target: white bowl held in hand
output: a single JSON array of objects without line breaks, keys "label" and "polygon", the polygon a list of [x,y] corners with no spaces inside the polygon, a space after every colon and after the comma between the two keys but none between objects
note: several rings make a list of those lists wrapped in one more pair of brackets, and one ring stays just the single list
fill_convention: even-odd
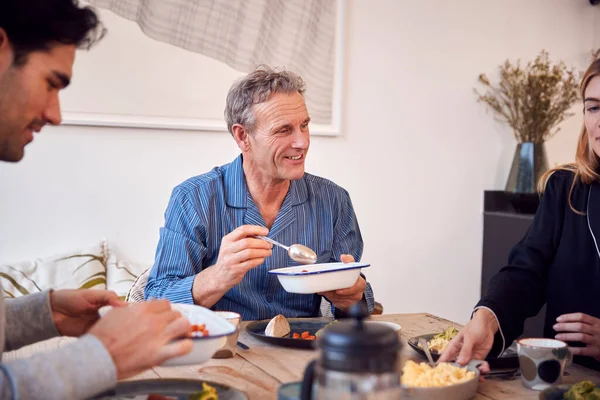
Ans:
[{"label": "white bowl held in hand", "polygon": [[289,267],[272,270],[267,273],[276,275],[284,289],[288,292],[302,294],[310,294],[352,287],[356,282],[360,274],[362,268],[369,267],[369,264],[358,262],[346,263],[339,262],[335,263],[329,263]]},{"label": "white bowl held in hand", "polygon": [[[205,329],[209,332],[208,336],[201,336],[189,338],[193,341],[193,347],[191,352],[185,355],[173,358],[161,364],[165,366],[201,364],[205,362],[211,358],[215,352],[221,348],[226,344],[227,336],[234,334],[237,328],[225,319],[207,308],[195,305],[185,304],[172,304],[172,309],[178,311],[189,320],[190,324],[195,325],[200,325],[205,324]],[[103,307],[99,310],[100,315],[102,316],[111,309],[111,306]]]}]

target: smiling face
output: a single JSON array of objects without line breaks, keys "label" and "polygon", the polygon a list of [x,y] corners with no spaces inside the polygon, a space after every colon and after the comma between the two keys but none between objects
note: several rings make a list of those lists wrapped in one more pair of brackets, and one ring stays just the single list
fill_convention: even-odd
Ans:
[{"label": "smiling face", "polygon": [[244,164],[248,163],[263,182],[277,182],[300,179],[304,174],[306,156],[310,145],[309,126],[310,118],[303,97],[300,93],[274,93],[268,100],[252,106],[256,123],[253,132],[249,132],[244,143],[240,144],[244,157]]},{"label": "smiling face", "polygon": [[596,76],[590,80],[585,90],[584,97],[584,124],[587,132],[591,147],[596,155],[600,158],[600,76]]},{"label": "smiling face", "polygon": [[58,92],[63,88],[67,86],[71,78],[76,46],[59,44],[52,46],[48,51],[36,51],[29,54],[23,64],[14,65],[12,49],[5,33],[0,28],[0,160],[15,162],[19,161],[23,158],[25,146],[33,140],[33,133],[40,131],[45,124],[59,124],[61,119]]}]

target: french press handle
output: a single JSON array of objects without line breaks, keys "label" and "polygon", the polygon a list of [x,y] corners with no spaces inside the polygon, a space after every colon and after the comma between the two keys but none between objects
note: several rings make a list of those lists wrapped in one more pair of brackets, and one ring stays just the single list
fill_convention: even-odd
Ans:
[{"label": "french press handle", "polygon": [[315,368],[317,360],[312,360],[307,366],[304,372],[303,380],[302,382],[300,400],[312,400],[312,390],[314,381],[315,373]]}]

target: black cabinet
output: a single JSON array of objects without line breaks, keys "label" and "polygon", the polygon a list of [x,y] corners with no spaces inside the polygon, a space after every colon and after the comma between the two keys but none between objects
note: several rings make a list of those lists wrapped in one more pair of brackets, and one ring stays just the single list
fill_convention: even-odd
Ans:
[{"label": "black cabinet", "polygon": [[[514,201],[523,201],[531,205],[535,200],[534,195],[527,199],[511,197],[503,191],[484,191],[484,217],[481,295],[485,294],[490,280],[507,262],[508,256],[511,249],[525,234],[533,219],[536,207],[529,207],[529,213],[516,212],[519,206],[512,205]],[[546,306],[544,306],[538,315],[525,321],[523,337],[542,337]]]}]

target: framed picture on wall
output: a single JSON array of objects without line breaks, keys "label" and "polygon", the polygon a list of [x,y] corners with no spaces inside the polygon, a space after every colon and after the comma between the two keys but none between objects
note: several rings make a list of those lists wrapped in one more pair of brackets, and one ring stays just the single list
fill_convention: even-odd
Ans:
[{"label": "framed picture on wall", "polygon": [[[61,93],[61,103],[63,114],[63,124],[73,125],[132,127],[200,131],[227,131],[223,116],[226,95],[232,83],[245,74],[216,59],[156,40],[145,34],[137,23],[103,8],[96,8],[107,31],[106,36],[89,51],[78,51],[74,69],[74,78],[70,87]],[[345,1],[338,0],[336,5],[335,56],[330,108],[327,120],[311,122],[311,135],[335,136],[340,134],[343,67]],[[311,89],[311,78],[302,76],[307,83],[307,92]],[[310,102],[306,101],[311,114]]]}]

